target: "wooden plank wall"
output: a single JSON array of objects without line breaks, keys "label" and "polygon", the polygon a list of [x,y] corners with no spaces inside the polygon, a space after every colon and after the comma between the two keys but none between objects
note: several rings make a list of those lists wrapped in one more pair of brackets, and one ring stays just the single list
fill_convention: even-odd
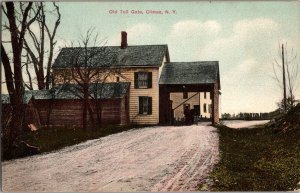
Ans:
[{"label": "wooden plank wall", "polygon": [[[37,110],[38,111],[41,124],[45,126],[47,125],[47,117],[50,109],[52,109],[49,118],[49,126],[63,126],[82,127],[82,121],[83,105],[82,101],[77,99],[78,100],[35,100],[34,103]],[[102,125],[113,124],[121,124],[121,115],[122,109],[121,111],[122,106],[121,105],[123,100],[125,101],[124,99],[111,99],[107,100],[102,100]],[[95,121],[97,120],[96,109],[96,104],[92,103],[93,110],[94,114],[93,114]],[[88,123],[90,124],[92,123],[88,115]],[[123,114],[127,114],[124,111]],[[125,111],[126,109],[122,110]]]}]

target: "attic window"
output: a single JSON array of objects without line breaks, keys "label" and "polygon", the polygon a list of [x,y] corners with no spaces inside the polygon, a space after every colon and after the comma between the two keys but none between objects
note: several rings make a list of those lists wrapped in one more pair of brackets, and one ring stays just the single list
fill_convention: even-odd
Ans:
[{"label": "attic window", "polygon": [[135,88],[152,88],[152,72],[135,72],[134,76]]}]

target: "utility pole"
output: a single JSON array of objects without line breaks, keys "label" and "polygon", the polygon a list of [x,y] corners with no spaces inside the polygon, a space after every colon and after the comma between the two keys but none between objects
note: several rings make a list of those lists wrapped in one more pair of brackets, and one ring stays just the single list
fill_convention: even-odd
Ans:
[{"label": "utility pole", "polygon": [[284,96],[284,108],[285,112],[287,109],[287,105],[286,92],[286,85],[285,81],[286,83],[285,76],[285,71],[284,56],[284,46],[282,43],[282,59],[283,73],[283,82]]}]

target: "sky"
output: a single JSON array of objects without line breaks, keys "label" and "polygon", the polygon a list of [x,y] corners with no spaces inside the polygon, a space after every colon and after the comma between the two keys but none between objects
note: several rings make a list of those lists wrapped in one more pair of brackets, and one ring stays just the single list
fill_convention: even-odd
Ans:
[{"label": "sky", "polygon": [[[280,62],[279,47],[282,43],[287,46],[288,54],[292,49],[300,55],[300,1],[282,1],[269,1],[261,2],[255,1],[243,2],[239,1],[203,2],[192,1],[188,2],[119,2],[58,2],[61,13],[61,22],[57,34],[57,40],[56,55],[59,48],[77,41],[80,35],[85,33],[89,28],[94,27],[100,38],[107,41],[106,45],[120,45],[120,31],[126,31],[128,35],[128,45],[168,44],[171,62],[208,61],[219,61],[221,82],[221,112],[237,113],[242,112],[268,112],[276,109],[276,104],[282,97],[282,92],[277,82],[273,79],[274,75],[272,64],[276,58]],[[167,12],[170,14],[146,14],[147,10]],[[300,84],[295,93],[296,98],[300,99]],[[120,10],[129,11],[124,15]],[[300,56],[293,62],[299,62]],[[134,14],[140,11],[144,14]],[[300,73],[297,81],[300,82]]]}]

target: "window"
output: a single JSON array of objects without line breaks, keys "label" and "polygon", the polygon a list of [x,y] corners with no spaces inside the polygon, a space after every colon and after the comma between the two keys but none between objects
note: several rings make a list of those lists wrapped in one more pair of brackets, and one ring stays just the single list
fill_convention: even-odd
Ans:
[{"label": "window", "polygon": [[206,92],[204,92],[204,97],[206,100]]},{"label": "window", "polygon": [[152,88],[152,72],[135,72],[134,74],[134,78],[135,88]]},{"label": "window", "polygon": [[207,108],[206,103],[203,104],[203,110],[205,114],[207,111],[207,110],[206,106]]},{"label": "window", "polygon": [[120,81],[120,77],[116,77],[116,82],[119,82]]},{"label": "window", "polygon": [[142,96],[140,97],[139,98],[139,114],[149,115],[152,114],[152,97],[148,97]]},{"label": "window", "polygon": [[141,88],[147,88],[148,84],[148,73],[146,72],[142,72],[138,73],[138,87]]},{"label": "window", "polygon": [[185,92],[184,90],[183,95],[183,99],[187,99],[188,97],[188,92]]}]

